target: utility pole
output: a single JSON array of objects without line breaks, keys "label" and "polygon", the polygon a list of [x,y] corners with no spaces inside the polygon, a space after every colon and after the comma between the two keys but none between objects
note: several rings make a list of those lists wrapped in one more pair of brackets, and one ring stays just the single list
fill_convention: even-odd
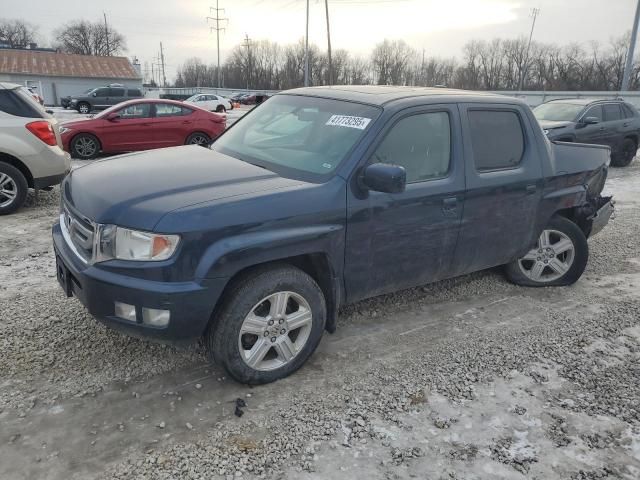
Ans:
[{"label": "utility pole", "polygon": [[251,67],[251,56],[250,54],[251,40],[248,36],[248,34],[245,34],[245,40],[242,46],[247,48],[247,91],[248,93],[250,81]]},{"label": "utility pole", "polygon": [[104,23],[105,27],[105,35],[106,43],[107,55],[105,56],[110,56],[110,49],[109,36],[107,20],[106,14],[103,10]]},{"label": "utility pole", "polygon": [[162,72],[162,87],[166,87],[165,63],[164,61],[163,46],[161,41],[160,44],[160,56]]},{"label": "utility pole", "polygon": [[638,28],[640,20],[640,0],[639,1],[636,10],[634,22],[633,29],[631,33],[631,38],[626,60],[626,63],[621,87],[621,91],[628,91],[630,88],[630,79],[633,66],[634,55],[635,51],[635,47],[637,39]]},{"label": "utility pole", "polygon": [[305,64],[304,83],[305,87],[309,87],[309,0],[306,0],[306,24],[305,47]]},{"label": "utility pole", "polygon": [[332,85],[334,81],[333,78],[332,52],[331,45],[330,25],[328,0],[325,0],[326,17],[327,29],[328,53],[329,85]]},{"label": "utility pole", "polygon": [[524,87],[524,83],[528,68],[529,56],[530,49],[535,26],[537,18],[540,12],[540,8],[533,8],[531,12],[532,22],[531,30],[527,46],[525,57],[525,61],[523,67],[519,84],[519,91],[522,91]]},{"label": "utility pole", "polygon": [[206,17],[207,21],[211,20],[215,21],[215,26],[210,27],[210,32],[215,30],[216,34],[217,54],[217,83],[218,89],[222,87],[221,77],[220,62],[220,31],[225,31],[225,27],[220,27],[220,22],[228,22],[228,18],[224,18],[220,16],[220,12],[224,12],[225,9],[219,8],[219,0],[216,0],[216,7],[210,7],[210,13],[216,12],[214,17],[210,16]]}]

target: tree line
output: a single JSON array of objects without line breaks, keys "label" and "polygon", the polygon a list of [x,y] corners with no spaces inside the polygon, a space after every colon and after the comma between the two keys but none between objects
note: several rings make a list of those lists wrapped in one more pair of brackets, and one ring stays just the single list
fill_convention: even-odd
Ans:
[{"label": "tree line", "polygon": [[[115,56],[123,54],[126,50],[126,42],[124,36],[104,21],[72,20],[54,30],[51,47],[64,53],[103,56]],[[41,39],[38,27],[28,22],[21,20],[0,19],[0,45],[16,48],[24,48],[32,44],[37,44]]]},{"label": "tree line", "polygon": [[[626,34],[603,45],[597,43],[558,45],[532,41],[529,49],[527,38],[482,40],[472,40],[465,45],[459,58],[445,58],[429,55],[423,50],[417,50],[402,40],[385,40],[377,44],[369,56],[356,56],[343,49],[332,51],[333,84],[366,84],[420,86],[443,86],[476,90],[554,90],[619,90],[621,86],[630,34]],[[267,40],[252,42],[249,48],[240,44],[232,49],[221,69],[224,87],[233,89],[278,90],[298,87],[304,84],[304,41],[282,46]],[[187,60],[178,68],[175,87],[217,87],[217,67],[194,57]],[[313,86],[330,84],[328,55],[314,44],[309,47],[310,82]],[[635,62],[631,78],[631,89],[640,89],[640,64]]]}]

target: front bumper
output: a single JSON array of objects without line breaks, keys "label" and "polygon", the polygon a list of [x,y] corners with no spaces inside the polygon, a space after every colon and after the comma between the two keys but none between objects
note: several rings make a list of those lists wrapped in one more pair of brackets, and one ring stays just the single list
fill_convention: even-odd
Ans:
[{"label": "front bumper", "polygon": [[[67,296],[76,296],[86,308],[90,314],[107,326],[132,336],[148,338],[167,343],[181,343],[191,341],[202,336],[207,326],[217,301],[226,284],[226,279],[208,279],[201,282],[185,282],[175,283],[146,280],[114,273],[95,265],[84,264],[71,250],[64,239],[59,223],[53,226],[52,232],[58,278]],[[142,323],[142,307],[171,311],[169,325],[162,328],[150,326]],[[116,317],[114,303],[117,301],[136,306],[137,321],[133,322]]]},{"label": "front bumper", "polygon": [[601,205],[594,215],[590,219],[592,223],[591,227],[590,236],[593,236],[603,230],[608,223],[610,219],[614,217],[615,209],[613,200],[609,197],[601,198]]}]

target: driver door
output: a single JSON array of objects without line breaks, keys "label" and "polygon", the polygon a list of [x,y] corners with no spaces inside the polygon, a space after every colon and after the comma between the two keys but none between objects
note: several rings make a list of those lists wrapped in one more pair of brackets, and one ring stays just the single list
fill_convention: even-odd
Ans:
[{"label": "driver door", "polygon": [[136,103],[115,111],[120,116],[111,120],[103,119],[100,138],[104,151],[130,151],[143,150],[154,148],[153,137],[153,127],[151,115],[151,103]]}]

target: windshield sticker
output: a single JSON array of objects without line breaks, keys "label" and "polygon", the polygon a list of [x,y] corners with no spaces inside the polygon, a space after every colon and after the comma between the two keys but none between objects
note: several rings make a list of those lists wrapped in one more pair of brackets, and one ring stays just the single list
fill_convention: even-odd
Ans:
[{"label": "windshield sticker", "polygon": [[362,117],[341,115],[332,115],[327,122],[326,125],[353,128],[364,130],[368,125],[372,119]]},{"label": "windshield sticker", "polygon": [[323,163],[322,167],[326,169],[330,169],[332,168],[332,164],[327,163]]}]

